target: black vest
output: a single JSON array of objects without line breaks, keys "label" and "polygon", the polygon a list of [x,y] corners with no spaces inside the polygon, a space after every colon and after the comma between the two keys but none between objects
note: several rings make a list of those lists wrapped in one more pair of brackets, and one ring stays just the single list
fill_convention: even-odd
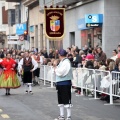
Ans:
[{"label": "black vest", "polygon": [[32,58],[30,56],[28,60],[27,61],[25,57],[23,60],[23,68],[24,72],[27,72],[31,70],[32,68]]}]

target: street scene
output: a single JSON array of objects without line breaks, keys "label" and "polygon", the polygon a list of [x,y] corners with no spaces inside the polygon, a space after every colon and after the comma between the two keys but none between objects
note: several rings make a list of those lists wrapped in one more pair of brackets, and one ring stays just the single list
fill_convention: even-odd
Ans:
[{"label": "street scene", "polygon": [[[7,114],[10,118],[8,119],[13,120],[25,120],[23,119],[30,120],[52,120],[59,114],[57,104],[57,96],[56,91],[55,89],[47,88],[50,86],[44,86],[40,85],[42,86],[37,86],[33,88],[34,92],[34,93],[32,96],[28,94],[29,95],[24,94],[24,89],[22,86],[20,89],[14,90],[11,91],[11,96],[9,97],[4,95],[4,91],[3,89],[0,93],[0,102],[1,100],[0,108],[1,110],[2,108],[3,112],[0,112],[0,114]],[[80,96],[76,96],[73,92],[72,97],[72,101],[73,105],[72,110],[72,119],[75,120],[119,120],[119,115],[120,107],[119,105],[115,106],[108,105],[104,105],[105,103],[104,101],[96,100],[91,99],[91,100],[87,97]],[[0,117],[0,120],[4,120],[4,118]]]},{"label": "street scene", "polygon": [[120,108],[120,23],[119,25],[120,17],[120,0],[0,0],[0,120],[8,119],[9,120],[120,120],[119,114]]}]

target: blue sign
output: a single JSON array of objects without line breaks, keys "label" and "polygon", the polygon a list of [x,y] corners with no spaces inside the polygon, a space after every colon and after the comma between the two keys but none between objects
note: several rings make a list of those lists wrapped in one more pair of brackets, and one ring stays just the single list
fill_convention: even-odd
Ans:
[{"label": "blue sign", "polygon": [[85,18],[81,18],[83,19],[79,19],[77,22],[78,29],[81,30],[88,29],[86,26],[85,22]]},{"label": "blue sign", "polygon": [[103,23],[103,14],[86,14],[85,17],[85,23]]},{"label": "blue sign", "polygon": [[30,32],[34,32],[34,26],[30,26]]},{"label": "blue sign", "polygon": [[24,34],[24,33],[27,29],[26,23],[22,24],[17,24],[16,27],[16,33],[17,35],[21,35]]}]

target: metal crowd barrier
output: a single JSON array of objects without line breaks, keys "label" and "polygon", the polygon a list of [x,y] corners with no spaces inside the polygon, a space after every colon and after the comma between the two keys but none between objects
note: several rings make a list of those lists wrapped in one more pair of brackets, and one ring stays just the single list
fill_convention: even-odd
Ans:
[{"label": "metal crowd barrier", "polygon": [[112,77],[112,96],[116,97],[120,97],[120,72],[116,72],[114,71],[110,74],[112,74],[111,79]]},{"label": "metal crowd barrier", "polygon": [[[97,94],[98,92],[102,94],[103,93],[107,95],[109,95],[110,100],[110,104],[113,104],[113,97],[120,97],[120,72],[114,72],[114,71],[110,73],[110,71],[106,71],[93,69],[81,68],[72,68],[73,73],[72,86],[76,87],[81,89],[81,95],[85,94],[84,93],[85,90],[87,95],[88,90],[89,91],[91,91],[93,93],[94,99],[97,99]],[[51,83],[51,87],[53,87],[55,82],[55,74],[52,66],[42,65],[41,64],[40,71],[40,79],[44,80],[44,84],[45,86],[47,80],[48,81]]]},{"label": "metal crowd barrier", "polygon": [[44,81],[44,84],[45,86],[47,81],[50,82],[51,86],[52,89],[54,86],[55,80],[55,76],[54,71],[52,67],[53,66],[41,65],[40,68],[40,79]]}]

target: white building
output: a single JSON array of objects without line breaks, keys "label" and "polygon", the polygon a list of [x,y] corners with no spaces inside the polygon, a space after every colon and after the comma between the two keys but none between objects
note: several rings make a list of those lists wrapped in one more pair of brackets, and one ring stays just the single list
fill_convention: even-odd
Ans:
[{"label": "white building", "polygon": [[8,20],[9,24],[8,25],[7,34],[9,42],[8,41],[9,45],[9,48],[14,47],[12,48],[19,49],[23,49],[21,50],[25,49],[28,50],[29,48],[29,41],[22,39],[22,40],[20,39],[22,35],[22,38],[24,38],[24,32],[21,34],[17,34],[16,31],[16,27],[20,25],[21,26],[20,24],[27,24],[28,9],[19,1],[7,1],[5,5],[6,9],[7,11],[8,9]]},{"label": "white building", "polygon": [[0,1],[0,48],[4,48],[7,47],[7,42],[6,35],[6,31],[8,26],[7,21],[7,17],[3,17],[3,14],[6,14],[5,7],[5,1]]}]

